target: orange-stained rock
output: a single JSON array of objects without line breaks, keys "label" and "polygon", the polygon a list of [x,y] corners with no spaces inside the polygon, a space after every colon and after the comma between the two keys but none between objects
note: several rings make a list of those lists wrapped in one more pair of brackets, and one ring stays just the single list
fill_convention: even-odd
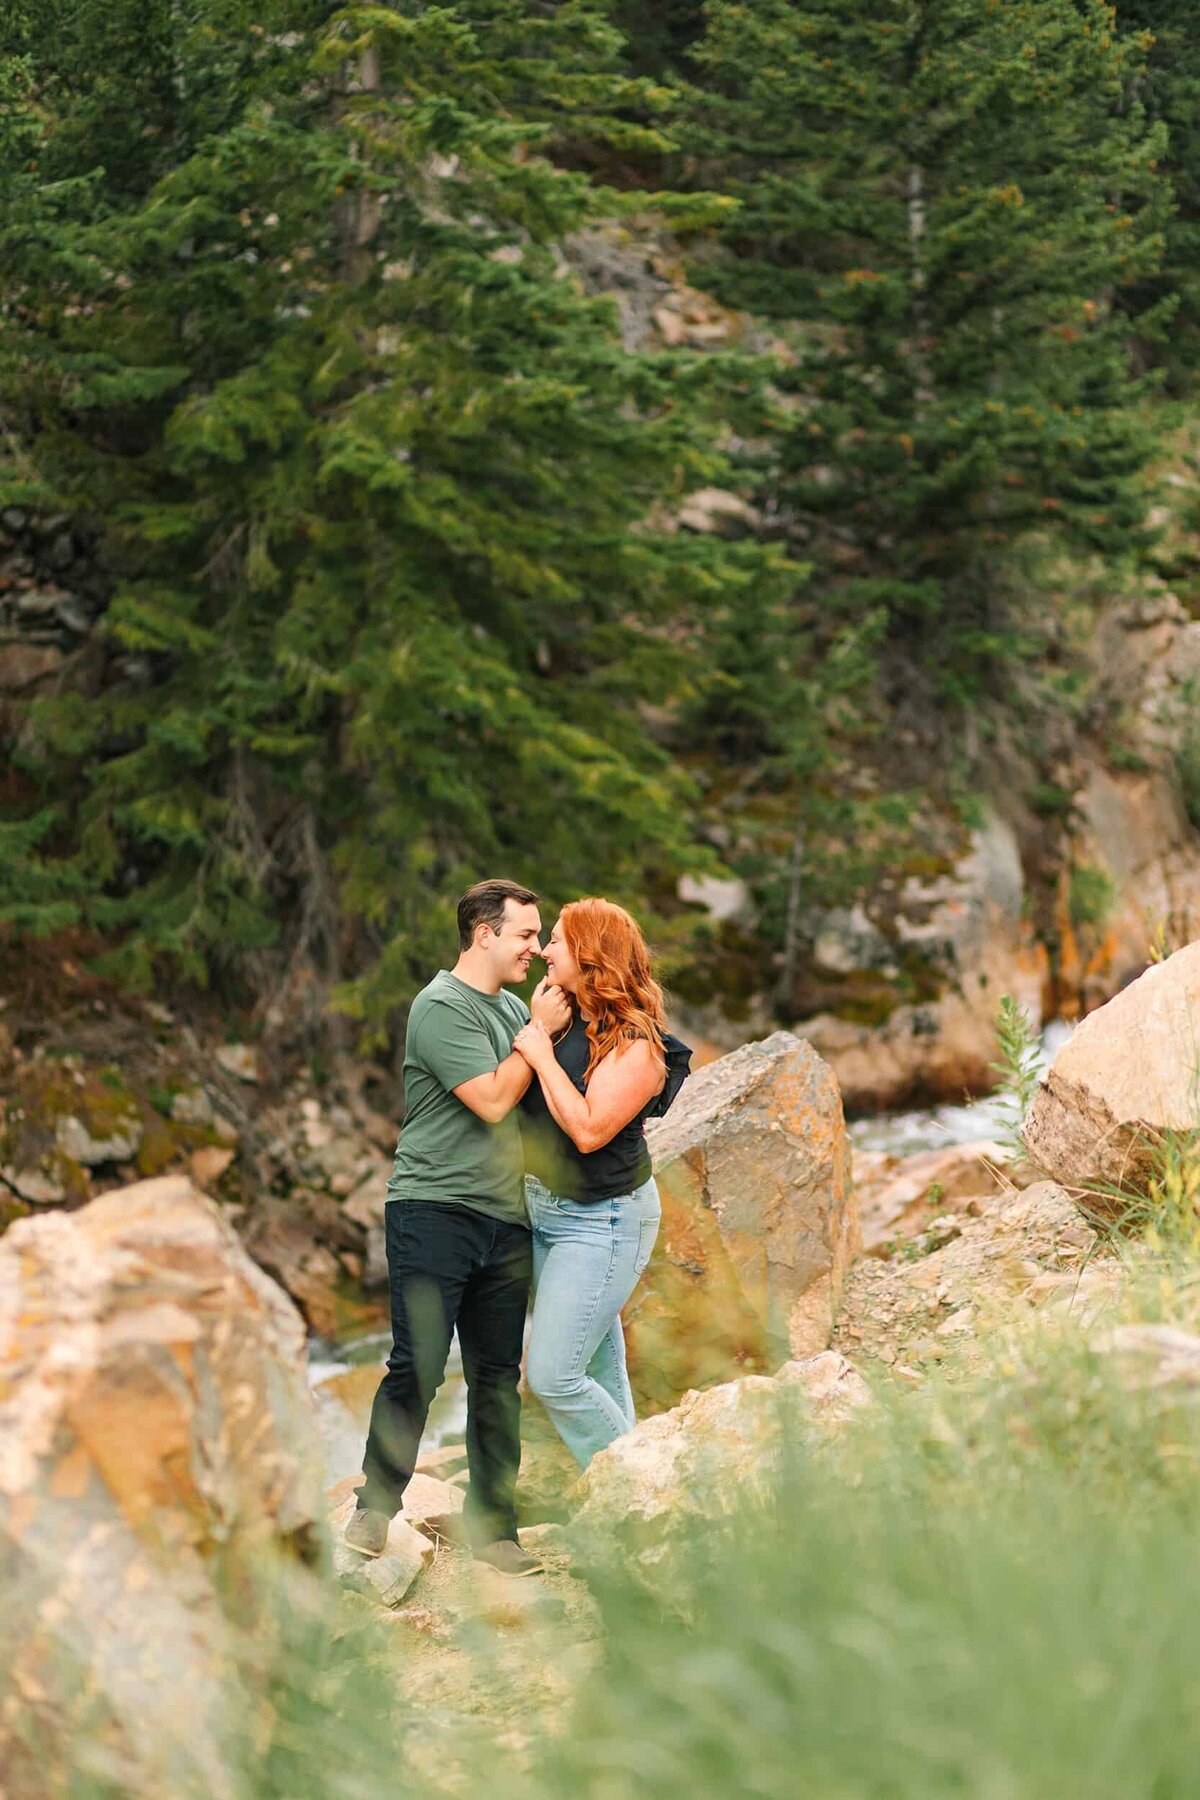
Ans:
[{"label": "orange-stained rock", "polygon": [[669,1114],[648,1131],[663,1207],[660,1235],[649,1268],[624,1314],[632,1382],[640,1407],[655,1410],[672,1405],[684,1392],[826,1347],[844,1268],[858,1247],[857,1220],[851,1188],[849,1148],[836,1079],[808,1044],[783,1031],[711,1063],[690,1078]]},{"label": "orange-stained rock", "polygon": [[244,1726],[228,1690],[249,1632],[267,1630],[254,1602],[254,1580],[275,1550],[290,1564],[318,1555],[323,1535],[320,1453],[305,1377],[303,1323],[288,1297],[252,1263],[218,1210],[183,1177],[168,1177],[111,1192],[80,1210],[17,1221],[0,1242],[0,1572],[6,1600],[0,1619],[0,1762],[7,1800],[43,1800],[55,1758],[72,1767],[82,1744],[103,1743],[112,1785],[145,1799],[183,1791],[233,1794],[231,1734]]},{"label": "orange-stained rock", "polygon": [[1123,1203],[1105,1190],[1143,1191],[1167,1140],[1173,1135],[1192,1138],[1200,1127],[1200,944],[1198,940],[1155,966],[1080,1023],[1041,1081],[1022,1131],[1031,1162],[1047,1175],[1077,1194],[1086,1213],[1120,1213]]}]

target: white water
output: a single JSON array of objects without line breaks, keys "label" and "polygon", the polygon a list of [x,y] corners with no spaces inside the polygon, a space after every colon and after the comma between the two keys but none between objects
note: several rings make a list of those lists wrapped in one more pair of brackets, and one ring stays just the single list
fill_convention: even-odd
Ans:
[{"label": "white water", "polygon": [[[361,1468],[367,1420],[364,1406],[352,1409],[336,1391],[325,1385],[331,1378],[370,1364],[381,1378],[391,1342],[390,1332],[378,1332],[341,1341],[334,1345],[315,1339],[309,1343],[308,1373],[325,1450],[327,1477],[331,1483]],[[432,1405],[422,1443],[424,1451],[464,1440],[466,1420],[466,1392],[457,1337],[453,1339],[445,1377]]]},{"label": "white water", "polygon": [[[1011,1126],[1011,1103],[1002,1095],[994,1095],[972,1102],[868,1117],[851,1123],[848,1133],[856,1150],[881,1151],[900,1156],[1003,1135]],[[1045,1069],[1072,1033],[1073,1025],[1056,1020],[1046,1027],[1041,1040],[1040,1070]]]}]

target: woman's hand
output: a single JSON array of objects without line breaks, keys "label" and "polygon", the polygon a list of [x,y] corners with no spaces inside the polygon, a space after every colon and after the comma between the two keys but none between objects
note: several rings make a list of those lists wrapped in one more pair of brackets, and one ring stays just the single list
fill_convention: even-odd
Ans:
[{"label": "woman's hand", "polygon": [[552,1037],[570,1024],[572,1015],[569,999],[562,988],[551,983],[546,976],[536,986],[530,1002],[530,1010],[533,1021],[543,1026]]},{"label": "woman's hand", "polygon": [[539,1020],[533,1020],[517,1033],[513,1041],[513,1049],[522,1055],[536,1073],[555,1062],[553,1044],[546,1028]]}]

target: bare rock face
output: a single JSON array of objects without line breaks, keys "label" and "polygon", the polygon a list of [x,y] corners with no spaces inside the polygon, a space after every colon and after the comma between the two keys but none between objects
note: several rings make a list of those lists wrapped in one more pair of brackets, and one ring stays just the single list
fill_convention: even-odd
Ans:
[{"label": "bare rock face", "polygon": [[[1158,1149],[1168,1134],[1192,1132],[1200,1128],[1200,945],[1198,941],[1153,967],[1113,999],[1086,1018],[1056,1056],[1030,1108],[1023,1135],[1031,1160],[1051,1177],[1070,1189],[1113,1186],[1136,1191],[1150,1173]],[[1105,1200],[1093,1192],[1085,1196],[1089,1210],[1104,1210]]]},{"label": "bare rock face", "polygon": [[926,1000],[898,1004],[881,1023],[871,1025],[824,1013],[804,1020],[797,1029],[835,1070],[847,1106],[879,1109],[899,1107],[918,1094],[959,1100],[964,1092],[984,1092],[994,1085],[995,1013],[1000,994],[1014,994],[1036,1026],[1040,1023],[1047,962],[1045,948],[1036,944],[1027,918],[1021,853],[1013,826],[992,813],[972,835],[968,851],[952,869],[925,881],[909,876],[898,898],[900,909],[888,941],[852,914],[823,933],[815,948],[827,967],[839,971],[872,970],[895,975],[897,958],[916,955],[937,975],[937,993]]},{"label": "bare rock face", "polygon": [[859,1245],[850,1175],[850,1154],[836,1078],[809,1045],[783,1031],[705,1066],[689,1080],[668,1116],[648,1131],[663,1207],[663,1222],[652,1263],[625,1313],[631,1375],[638,1401],[653,1408],[669,1407],[684,1391],[826,1348],[844,1270]]},{"label": "bare rock face", "polygon": [[81,1749],[102,1749],[105,1777],[130,1796],[233,1792],[228,1746],[240,1723],[228,1685],[247,1636],[271,1632],[256,1604],[254,1578],[277,1551],[286,1567],[318,1556],[324,1533],[319,1444],[304,1377],[304,1326],[289,1299],[251,1261],[216,1208],[184,1177],[167,1177],[110,1192],[79,1211],[19,1220],[0,1241],[0,1574],[6,1599],[0,1624],[0,1761],[9,1800],[34,1800],[54,1791],[53,1770],[74,1767]]}]

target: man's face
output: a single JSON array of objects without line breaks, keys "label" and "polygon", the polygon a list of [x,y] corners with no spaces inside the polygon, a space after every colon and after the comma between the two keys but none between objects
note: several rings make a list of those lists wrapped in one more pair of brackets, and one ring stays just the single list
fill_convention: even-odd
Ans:
[{"label": "man's face", "polygon": [[541,925],[538,909],[534,904],[521,904],[507,898],[499,931],[483,926],[478,941],[488,956],[491,971],[501,985],[515,985],[524,981],[533,957],[539,953]]}]

